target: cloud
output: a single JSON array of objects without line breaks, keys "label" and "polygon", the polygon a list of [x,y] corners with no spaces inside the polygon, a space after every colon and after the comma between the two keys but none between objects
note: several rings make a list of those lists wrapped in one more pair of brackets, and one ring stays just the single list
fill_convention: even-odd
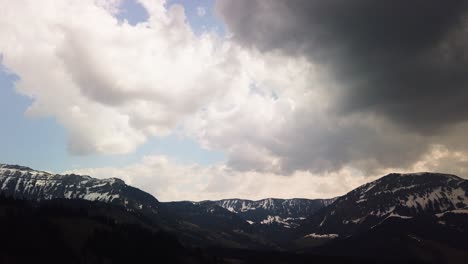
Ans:
[{"label": "cloud", "polygon": [[[466,52],[467,5],[465,1],[454,1],[449,4],[442,1],[394,1],[386,3],[365,0],[353,1],[277,1],[273,2],[255,1],[231,1],[219,0],[216,7],[217,13],[223,18],[234,41],[253,53],[264,54],[283,54],[283,67],[287,57],[291,61],[304,61],[292,67],[297,72],[287,71],[280,73],[274,69],[286,69],[273,61],[267,62],[269,74],[264,79],[275,78],[274,82],[266,81],[270,86],[280,83],[297,94],[290,98],[295,111],[275,112],[275,122],[253,122],[248,125],[253,134],[267,130],[270,136],[258,139],[239,129],[238,134],[249,142],[237,145],[229,150],[233,153],[229,164],[239,168],[252,167],[251,162],[256,160],[259,167],[279,168],[285,173],[299,169],[306,169],[318,173],[338,170],[345,166],[351,166],[372,175],[385,168],[409,168],[422,159],[436,146],[443,146],[450,152],[468,153],[463,134],[467,132],[468,110],[466,102],[468,80],[465,73],[468,63]],[[234,136],[232,127],[238,127],[231,123],[222,134],[229,134],[233,145],[243,140]],[[242,114],[252,117],[257,114],[249,110]],[[258,145],[256,152],[246,150]],[[205,124],[219,123],[219,118]],[[238,151],[243,145],[248,146],[242,152]],[[221,138],[215,134],[211,142]],[[250,154],[257,158],[245,160]],[[268,160],[269,166],[262,166]],[[256,78],[264,77],[257,73]]]},{"label": "cloud", "polygon": [[[203,148],[222,150],[227,156],[226,164],[212,167],[190,167],[169,161],[156,160],[166,176],[154,177],[152,158],[114,172],[111,168],[97,170],[99,175],[135,175],[131,170],[141,171],[147,178],[138,178],[138,186],[150,186],[158,196],[182,199],[183,191],[170,175],[200,187],[196,189],[221,198],[223,192],[251,197],[256,190],[252,185],[258,176],[265,185],[264,196],[270,186],[279,195],[292,196],[294,190],[305,197],[308,185],[310,195],[336,195],[351,186],[331,188],[329,193],[320,193],[309,186],[320,183],[340,186],[339,177],[373,177],[388,169],[405,170],[414,168],[433,153],[435,147],[448,152],[438,165],[424,166],[430,169],[447,169],[454,154],[468,154],[468,144],[463,143],[468,126],[464,69],[467,61],[463,14],[465,7],[459,0],[449,4],[430,1],[422,8],[418,1],[404,4],[399,1],[378,4],[374,1],[273,1],[218,1],[217,9],[234,36],[224,38],[208,33],[195,35],[186,20],[183,7],[179,5],[166,6],[164,1],[140,0],[149,15],[149,20],[132,25],[115,17],[120,1],[111,0],[55,1],[3,1],[0,19],[0,51],[5,66],[20,77],[15,90],[34,99],[26,114],[33,116],[52,116],[68,130],[70,151],[75,154],[104,153],[130,153],[150,138],[177,132],[197,140]],[[291,191],[278,191],[270,183],[296,185]],[[233,184],[246,185],[230,192],[226,189]],[[195,182],[186,179],[193,169]],[[298,181],[293,183],[281,175]]]},{"label": "cloud", "polygon": [[16,84],[17,91],[33,98],[33,103],[27,113],[34,116],[54,116],[69,132],[70,139],[69,148],[72,153],[84,154],[96,152],[101,153],[129,153],[151,136],[165,135],[171,132],[185,116],[198,110],[220,91],[240,82],[237,74],[223,67],[230,59],[229,50],[223,49],[216,35],[195,36],[186,22],[183,6],[175,5],[166,10],[163,1],[141,1],[150,14],[148,21],[133,26],[125,22],[120,22],[113,16],[120,1],[88,1],[14,1],[4,1],[2,5],[0,51],[3,55],[3,64],[21,77]]},{"label": "cloud", "polygon": [[[440,146],[436,146],[419,162],[413,166],[404,170],[393,168],[379,171],[377,175],[367,176],[350,167],[344,167],[336,171],[318,174],[313,173],[309,171],[297,170],[288,177],[278,174],[269,172],[247,171],[243,172],[234,170],[223,164],[204,166],[196,164],[183,164],[164,156],[145,156],[139,161],[127,166],[119,167],[108,167],[79,169],[65,172],[89,175],[100,178],[118,177],[130,184],[150,193],[162,201],[186,200],[197,201],[231,198],[262,199],[267,197],[282,198],[330,198],[343,195],[355,188],[386,174],[392,172],[438,171],[450,173],[461,173],[467,179],[468,165],[468,155],[459,153],[452,153]],[[454,167],[443,168],[444,164],[457,165]]]},{"label": "cloud", "polygon": [[426,134],[438,133],[442,128],[468,120],[468,106],[465,102],[468,98],[466,69],[468,65],[467,45],[468,5],[466,1],[458,0],[449,2],[436,0],[405,1],[401,0],[384,2],[368,0],[349,1],[343,0],[335,0],[329,1],[311,0],[276,1],[272,3],[259,0],[245,0],[237,1],[219,0],[217,4],[217,11],[223,18],[236,41],[248,47],[254,47],[262,51],[277,50],[296,56],[305,56],[311,61],[328,69],[333,79],[339,84],[336,91],[338,102],[335,106],[342,114],[360,112],[367,112],[380,114],[408,129]]},{"label": "cloud", "polygon": [[468,156],[466,153],[457,151],[451,151],[444,146],[440,145],[434,145],[431,149],[421,160],[414,164],[412,169],[415,171],[432,171],[448,173],[460,176],[464,178],[468,178]]},{"label": "cloud", "polygon": [[346,169],[323,176],[314,175],[306,171],[297,171],[290,177],[286,177],[272,173],[262,173],[253,171],[247,172],[241,172],[235,171],[224,165],[201,166],[196,164],[182,164],[163,156],[146,156],[137,163],[123,167],[110,167],[82,169],[65,172],[89,175],[100,178],[117,177],[123,179],[128,183],[152,194],[161,201],[185,200],[199,201],[210,199],[221,199],[229,197],[236,198],[261,199],[267,197],[290,198],[299,197],[322,198],[329,198],[341,195],[363,183],[367,178]]},{"label": "cloud", "polygon": [[404,168],[410,166],[429,150],[432,140],[413,132],[404,130],[385,119],[374,114],[364,113],[343,116],[334,109],[336,101],[332,94],[326,92],[335,84],[326,78],[320,67],[300,58],[296,58],[273,53],[260,53],[250,52],[248,62],[242,63],[243,67],[255,81],[248,89],[237,89],[235,93],[206,106],[205,111],[199,112],[186,122],[185,129],[207,148],[224,149],[228,155],[228,166],[241,171],[255,170],[273,172],[288,175],[297,170],[306,170],[320,174],[326,172],[339,171],[342,167],[351,166],[373,176],[381,168],[395,167]]}]

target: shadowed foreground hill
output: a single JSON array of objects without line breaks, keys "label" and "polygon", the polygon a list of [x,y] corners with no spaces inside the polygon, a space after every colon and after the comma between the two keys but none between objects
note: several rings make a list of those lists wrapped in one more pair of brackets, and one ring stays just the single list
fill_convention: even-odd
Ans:
[{"label": "shadowed foreground hill", "polygon": [[115,206],[103,203],[78,200],[55,200],[35,202],[15,200],[2,197],[0,201],[0,263],[143,263],[150,261],[156,263],[211,263],[195,251],[183,248],[174,236],[160,230],[146,218],[136,213],[132,213]]}]

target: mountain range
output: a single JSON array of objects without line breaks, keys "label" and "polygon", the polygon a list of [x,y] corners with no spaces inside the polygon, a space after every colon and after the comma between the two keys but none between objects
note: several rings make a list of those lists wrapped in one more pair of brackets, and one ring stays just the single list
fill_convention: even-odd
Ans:
[{"label": "mountain range", "polygon": [[[310,254],[317,256],[347,256],[377,259],[382,256],[399,260],[414,260],[432,263],[454,263],[468,257],[468,181],[454,175],[427,172],[402,174],[393,173],[363,185],[342,196],[331,199],[279,199],[269,198],[256,201],[240,199],[228,199],[209,201],[160,202],[150,194],[126,184],[120,179],[99,179],[73,174],[61,175],[38,171],[22,166],[1,164],[0,169],[0,192],[3,196],[25,201],[40,202],[57,200],[70,201],[88,201],[92,204],[106,204],[145,218],[145,224],[176,236],[184,247],[192,247],[253,250]],[[225,251],[215,250],[215,255]],[[251,257],[250,254],[238,254]]]},{"label": "mountain range", "polygon": [[250,224],[256,224],[271,225],[273,224],[280,225],[286,228],[298,226],[300,222],[318,210],[332,203],[336,199],[301,199],[297,198],[291,199],[282,199],[269,198],[255,201],[242,199],[226,199],[215,201],[205,201],[201,203],[212,203],[239,215]]}]

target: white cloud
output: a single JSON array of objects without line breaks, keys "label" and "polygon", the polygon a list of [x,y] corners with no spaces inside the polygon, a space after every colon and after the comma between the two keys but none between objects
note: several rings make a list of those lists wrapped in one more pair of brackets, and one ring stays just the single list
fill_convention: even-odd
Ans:
[{"label": "white cloud", "polygon": [[243,85],[244,79],[242,75],[225,66],[236,59],[229,49],[224,49],[215,35],[205,34],[199,37],[194,35],[186,22],[183,7],[176,5],[165,11],[162,1],[141,1],[150,12],[149,21],[132,26],[126,23],[120,23],[112,15],[119,1],[2,1],[2,14],[0,18],[0,48],[5,66],[20,76],[20,80],[16,85],[17,91],[33,98],[33,103],[27,113],[34,116],[52,116],[68,129],[70,138],[70,150],[75,153],[129,153],[151,136],[167,135],[186,116],[196,111],[219,94],[236,86]]}]

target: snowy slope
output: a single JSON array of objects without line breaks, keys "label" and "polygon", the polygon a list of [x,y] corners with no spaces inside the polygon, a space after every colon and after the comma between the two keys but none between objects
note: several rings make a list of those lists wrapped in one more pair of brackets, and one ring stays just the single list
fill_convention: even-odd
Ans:
[{"label": "snowy slope", "polygon": [[420,173],[402,174],[392,173],[377,180],[363,185],[336,200],[332,205],[323,209],[306,221],[302,228],[304,233],[349,235],[366,229],[373,228],[391,218],[408,219],[424,215],[435,215],[450,211],[455,212],[463,212],[468,206],[468,181],[453,175],[434,173]]},{"label": "snowy slope", "polygon": [[124,206],[128,209],[133,210],[148,210],[154,212],[158,212],[159,202],[151,195],[133,187],[127,185],[121,180],[116,178],[106,179],[98,179],[87,176],[75,175],[76,174],[61,175],[38,171],[22,166],[0,164],[0,193],[6,196],[11,196],[17,198],[32,200],[54,199],[58,198],[65,199],[84,199],[84,200],[105,202]]}]

